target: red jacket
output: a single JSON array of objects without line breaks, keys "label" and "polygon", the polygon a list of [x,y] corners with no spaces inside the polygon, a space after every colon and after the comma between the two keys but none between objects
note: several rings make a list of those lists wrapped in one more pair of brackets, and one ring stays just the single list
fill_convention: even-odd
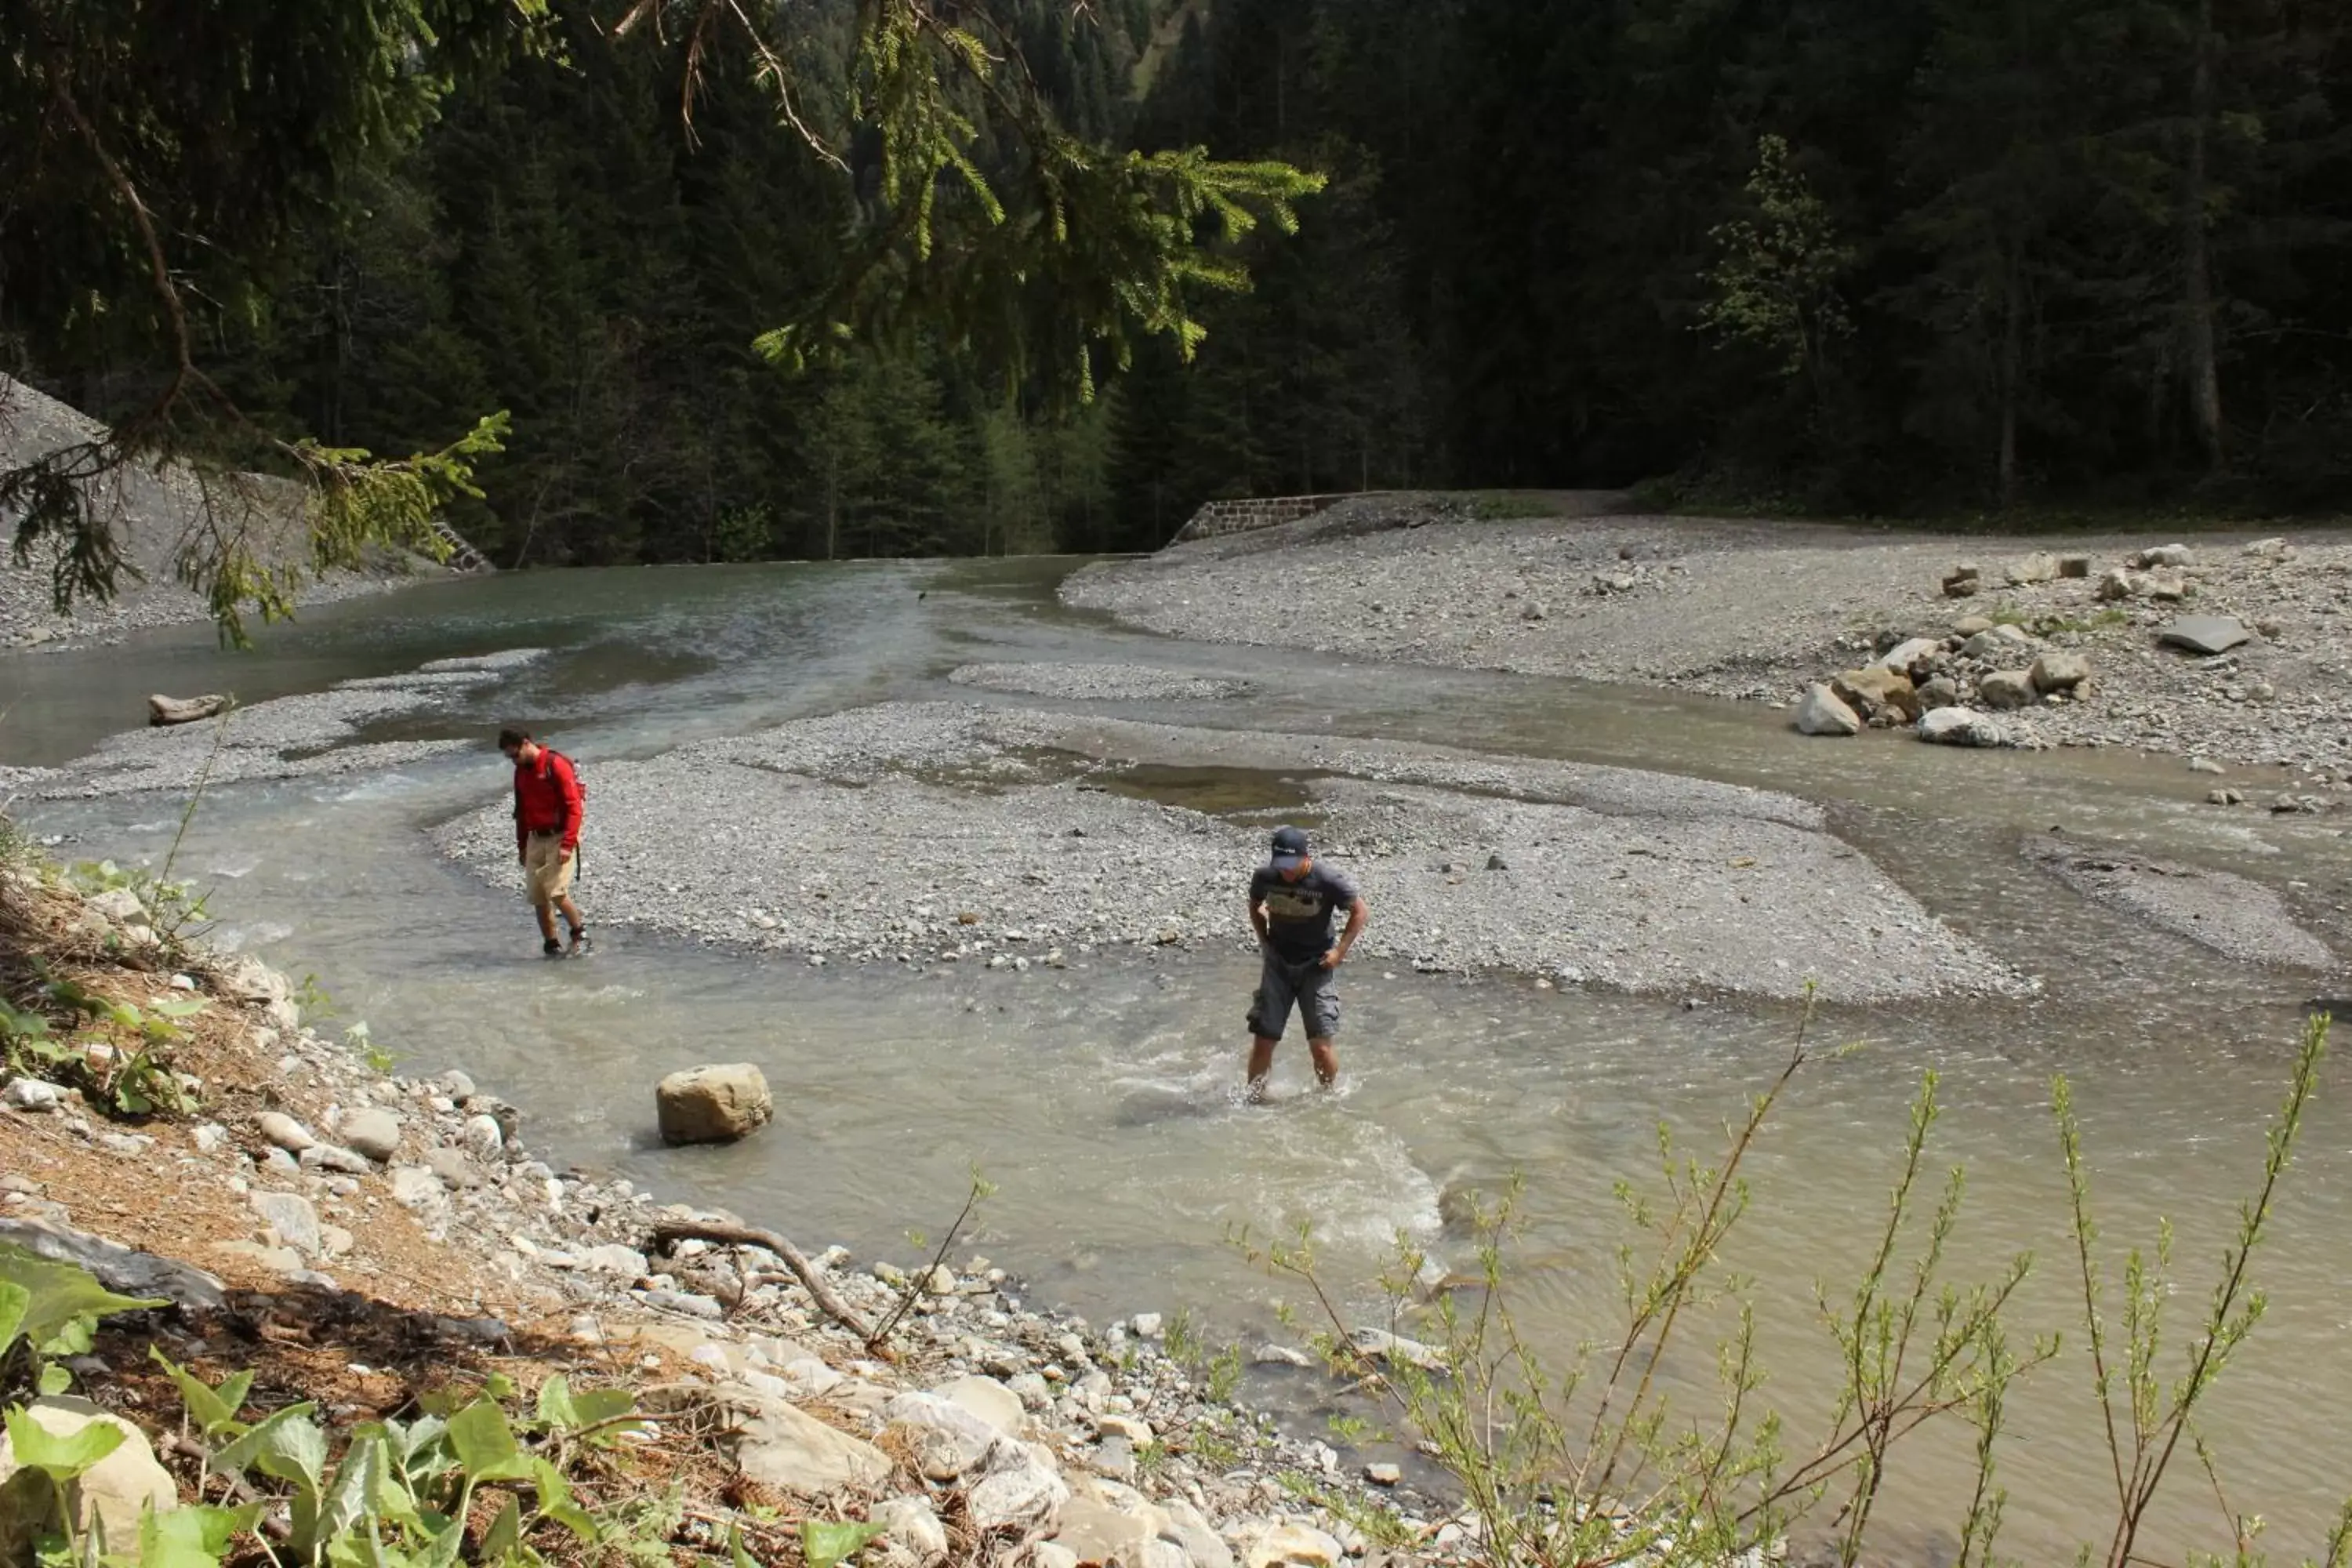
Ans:
[{"label": "red jacket", "polygon": [[518,763],[514,772],[515,814],[519,850],[524,847],[530,833],[561,830],[564,848],[576,848],[583,816],[583,796],[575,770],[568,759],[541,745],[533,763]]}]

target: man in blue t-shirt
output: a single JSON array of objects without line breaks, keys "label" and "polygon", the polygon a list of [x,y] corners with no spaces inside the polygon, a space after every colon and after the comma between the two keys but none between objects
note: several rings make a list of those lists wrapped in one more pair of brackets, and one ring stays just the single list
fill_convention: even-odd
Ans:
[{"label": "man in blue t-shirt", "polygon": [[[1366,925],[1369,907],[1354,882],[1343,873],[1317,863],[1304,830],[1286,826],[1273,834],[1271,860],[1252,874],[1248,911],[1264,955],[1262,976],[1247,1020],[1254,1037],[1247,1072],[1248,1096],[1253,1102],[1263,1100],[1275,1050],[1294,1005],[1301,1014],[1316,1073],[1323,1088],[1331,1088],[1339,1070],[1334,1041],[1340,1008],[1330,980]],[[1333,916],[1343,909],[1348,913],[1345,928],[1334,941]]]}]

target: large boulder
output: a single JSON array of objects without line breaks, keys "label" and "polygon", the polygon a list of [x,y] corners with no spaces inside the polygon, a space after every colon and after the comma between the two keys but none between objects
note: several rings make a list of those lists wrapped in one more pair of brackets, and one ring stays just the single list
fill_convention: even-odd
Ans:
[{"label": "large boulder", "polygon": [[1956,564],[1942,579],[1942,590],[1947,597],[1958,598],[1972,596],[1980,591],[1980,568],[1973,563]]},{"label": "large boulder", "polygon": [[[59,1395],[35,1399],[24,1408],[27,1416],[53,1437],[68,1441],[91,1426],[105,1426],[121,1433],[121,1442],[68,1487],[66,1504],[74,1510],[77,1528],[88,1532],[95,1524],[108,1551],[137,1556],[140,1521],[149,1510],[168,1511],[178,1507],[178,1489],[171,1475],[158,1463],[146,1437],[133,1426],[83,1399]],[[0,1562],[32,1561],[27,1536],[52,1519],[56,1497],[46,1474],[22,1466],[6,1434],[0,1432]]]},{"label": "large boulder", "polygon": [[2037,552],[2011,561],[2006,567],[2007,581],[2012,585],[2030,585],[2053,581],[2061,575],[2061,564],[2055,557],[2047,552]]},{"label": "large boulder", "polygon": [[1835,695],[1827,684],[1816,683],[1811,686],[1798,706],[1794,721],[1796,730],[1807,735],[1849,736],[1859,733],[1864,726],[1862,721],[1848,705]]},{"label": "large boulder", "polygon": [[2033,638],[2015,625],[2000,624],[1969,637],[1960,650],[1965,657],[1982,662],[1995,662],[2013,657],[2032,647]]},{"label": "large boulder", "polygon": [[2027,707],[2035,700],[2037,694],[2029,670],[2012,669],[1988,673],[1978,683],[1978,697],[1984,705],[1996,710],[2009,710]]},{"label": "large boulder", "polygon": [[1918,705],[1916,691],[1908,676],[1882,667],[1874,666],[1842,673],[1830,683],[1833,695],[1867,721],[1899,719],[1906,722],[1918,717]]},{"label": "large boulder", "polygon": [[741,1138],[772,1120],[773,1100],[762,1072],[754,1065],[740,1063],[700,1067],[667,1075],[656,1088],[657,1115],[662,1137],[670,1144],[730,1142]]},{"label": "large boulder", "polygon": [[391,1111],[378,1108],[367,1108],[347,1113],[337,1125],[337,1131],[346,1147],[377,1163],[388,1163],[397,1152],[401,1142],[402,1131],[398,1118]]},{"label": "large boulder", "polygon": [[2137,597],[2144,590],[2143,579],[2137,574],[2125,568],[2118,567],[2111,569],[2101,576],[2095,589],[2095,598],[2104,603],[2117,603]]},{"label": "large boulder", "polygon": [[812,1497],[823,1497],[844,1489],[877,1488],[892,1475],[893,1462],[874,1446],[836,1428],[783,1401],[772,1401],[739,1431],[735,1458],[742,1478],[758,1485]]},{"label": "large boulder", "polygon": [[1878,666],[1903,673],[1916,680],[1919,676],[1922,666],[1942,652],[1940,640],[1928,637],[1912,637],[1900,642],[1874,661]]},{"label": "large boulder", "polygon": [[1916,730],[1921,740],[1933,743],[1969,747],[1999,747],[2010,744],[2008,734],[1999,721],[1965,707],[1954,706],[1931,710],[1921,719]]},{"label": "large boulder", "polygon": [[2038,658],[2029,671],[2033,689],[2042,693],[2074,691],[2091,678],[2091,667],[2088,659],[2080,654],[2059,650],[2050,650]]}]

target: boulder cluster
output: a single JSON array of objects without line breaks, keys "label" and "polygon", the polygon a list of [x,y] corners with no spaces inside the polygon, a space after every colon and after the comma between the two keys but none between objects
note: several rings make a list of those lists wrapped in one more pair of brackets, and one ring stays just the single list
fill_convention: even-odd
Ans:
[{"label": "boulder cluster", "polygon": [[2025,728],[1990,716],[2074,700],[2091,679],[2092,668],[2084,656],[2049,645],[2017,625],[1972,615],[1958,621],[1943,636],[1889,637],[1871,661],[1810,687],[1797,706],[1794,727],[1810,735],[1854,735],[1865,728],[1911,727],[1925,742],[1969,746],[2001,746],[2036,743]]}]

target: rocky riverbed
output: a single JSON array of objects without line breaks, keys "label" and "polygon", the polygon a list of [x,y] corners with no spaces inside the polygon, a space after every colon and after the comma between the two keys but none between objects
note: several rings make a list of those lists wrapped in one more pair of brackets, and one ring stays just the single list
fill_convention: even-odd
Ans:
[{"label": "rocky riverbed", "polygon": [[[1241,734],[950,704],[885,704],[599,769],[587,897],[597,919],[825,963],[1027,969],[1083,964],[1117,951],[1249,948],[1241,895],[1272,824],[1290,818],[1312,824],[1328,857],[1358,876],[1375,911],[1360,960],[1433,972],[1504,971],[1642,992],[1707,991],[1857,1000],[2028,993],[2033,984],[1943,925],[1865,857],[1825,830],[1820,809],[1786,795],[1665,775],[1328,737]],[[502,802],[451,824],[439,837],[446,850],[497,881],[517,884],[510,816]],[[1154,797],[1163,769],[1215,770],[1247,809],[1207,813]]]},{"label": "rocky riverbed", "polygon": [[[1173,1315],[1150,1309],[1104,1326],[1040,1309],[1009,1273],[979,1256],[859,1260],[835,1247],[808,1261],[818,1293],[769,1247],[674,1237],[678,1228],[744,1226],[740,1215],[664,1205],[629,1184],[557,1169],[530,1152],[524,1116],[457,1071],[387,1078],[305,1021],[283,976],[255,962],[170,946],[136,897],[120,889],[85,901],[42,872],[7,870],[12,921],[29,904],[60,949],[123,959],[85,978],[142,1005],[154,992],[202,1001],[206,1023],[185,1050],[197,1114],[112,1123],[69,1087],[0,1073],[0,1240],[90,1268],[111,1286],[171,1300],[170,1354],[199,1365],[276,1355],[257,1394],[332,1400],[345,1415],[405,1408],[422,1378],[529,1349],[529,1367],[634,1385],[655,1426],[645,1437],[703,1513],[682,1516],[676,1544],[722,1551],[735,1507],[761,1500],[879,1524],[889,1562],[923,1568],[948,1561],[1020,1561],[1043,1568],[1118,1562],[1138,1568],[1331,1568],[1376,1551],[1355,1520],[1382,1521],[1381,1562],[1442,1562],[1473,1554],[1471,1527],[1408,1486],[1397,1464],[1353,1459],[1242,1408]],[[154,1455],[180,1451],[132,1386],[145,1358],[102,1344],[75,1363],[81,1388],[133,1418],[135,1488],[169,1507],[181,1485]],[[1371,1358],[1432,1354],[1383,1324],[1363,1325]],[[701,1476],[694,1451],[708,1442],[727,1457],[731,1476]],[[1276,1344],[1255,1359],[1310,1367],[1304,1350]],[[892,1314],[904,1314],[886,1344],[871,1335]]]},{"label": "rocky riverbed", "polygon": [[[110,516],[126,566],[117,596],[104,605],[79,601],[68,616],[56,613],[54,587],[55,543],[45,541],[21,563],[12,549],[0,552],[0,649],[68,647],[78,642],[118,640],[131,631],[209,620],[212,613],[204,598],[177,581],[177,559],[203,523],[207,500],[194,473],[183,465],[126,465],[102,481],[97,504]],[[0,374],[0,468],[27,462],[62,448],[104,438],[105,426],[24,384]],[[258,540],[265,562],[307,564],[309,542],[299,528],[299,492],[289,482],[244,474],[217,481],[211,504],[238,511],[235,525]],[[294,595],[298,605],[314,605],[385,591],[442,570],[419,557],[386,555],[368,570],[310,577]],[[0,528],[12,542],[16,519],[0,516]]]},{"label": "rocky riverbed", "polygon": [[[1444,498],[1374,498],[1279,528],[1175,547],[1148,559],[1093,566],[1065,584],[1066,600],[1164,633],[1206,640],[1302,646],[1358,656],[1664,686],[1791,707],[1816,683],[1916,637],[1943,642],[1965,616],[2016,627],[2024,638],[2012,662],[2021,673],[2044,651],[2080,656],[2090,675],[2054,701],[2030,690],[2032,735],[2050,744],[2123,746],[2242,764],[2288,764],[2325,792],[2352,782],[2352,543],[2335,533],[2199,535],[2177,564],[2139,571],[2126,563],[2171,540],[2125,536],[1990,541],[1835,527],[1634,516],[1480,521]],[[2251,635],[2240,649],[2209,658],[2161,645],[2158,633],[2184,613],[2240,617]],[[2084,556],[2083,576],[2042,572],[2036,557]],[[1944,586],[1961,566],[1975,566],[1974,591],[1953,598]],[[1281,583],[1280,614],[1269,614],[1268,582]]]}]

